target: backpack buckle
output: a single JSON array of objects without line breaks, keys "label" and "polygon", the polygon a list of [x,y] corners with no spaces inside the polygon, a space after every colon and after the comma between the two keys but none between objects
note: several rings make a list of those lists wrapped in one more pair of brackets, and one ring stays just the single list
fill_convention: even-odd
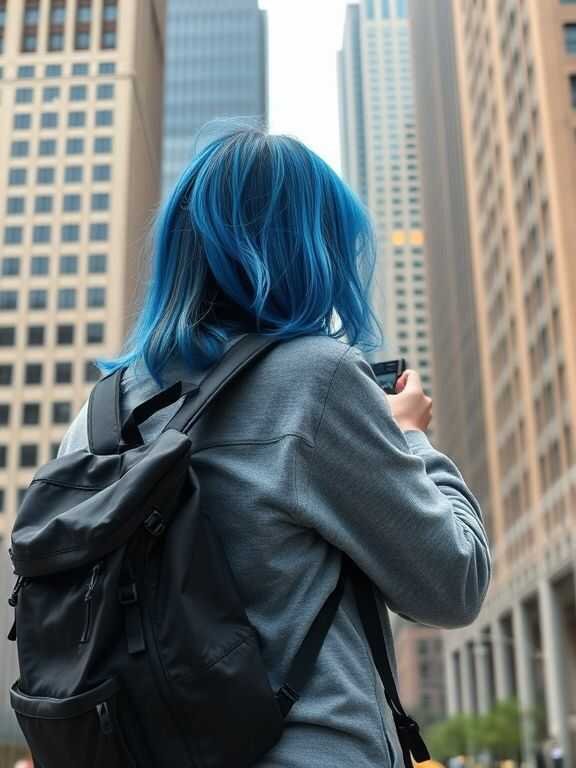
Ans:
[{"label": "backpack buckle", "polygon": [[118,591],[119,601],[122,605],[129,605],[138,602],[138,596],[136,587],[136,583],[131,583],[120,586]]},{"label": "backpack buckle", "polygon": [[166,523],[157,509],[153,509],[152,513],[146,518],[143,524],[147,531],[153,536],[160,536],[164,531],[166,527]]}]

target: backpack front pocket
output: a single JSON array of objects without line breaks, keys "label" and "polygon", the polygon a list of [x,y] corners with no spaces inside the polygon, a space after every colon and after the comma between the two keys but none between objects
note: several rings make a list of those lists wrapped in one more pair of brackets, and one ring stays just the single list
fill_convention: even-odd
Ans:
[{"label": "backpack front pocket", "polygon": [[18,680],[10,690],[11,703],[37,765],[47,768],[77,768],[83,765],[89,765],[97,768],[138,768],[128,748],[118,719],[117,704],[118,684],[113,678],[91,690],[68,698],[34,697],[21,692]]}]

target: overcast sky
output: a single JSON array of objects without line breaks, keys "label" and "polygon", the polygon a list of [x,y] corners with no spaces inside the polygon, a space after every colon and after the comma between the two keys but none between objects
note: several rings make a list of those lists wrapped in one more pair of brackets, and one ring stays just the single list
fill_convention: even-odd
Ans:
[{"label": "overcast sky", "polygon": [[270,128],[273,133],[288,133],[304,141],[336,169],[340,169],[338,112],[337,69],[336,54],[341,47],[346,4],[354,0],[260,0],[260,7],[268,11],[269,35],[270,102]]}]

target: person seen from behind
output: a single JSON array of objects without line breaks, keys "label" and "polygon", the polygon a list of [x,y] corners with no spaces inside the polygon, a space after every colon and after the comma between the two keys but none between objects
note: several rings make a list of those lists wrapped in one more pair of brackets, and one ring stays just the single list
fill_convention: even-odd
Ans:
[{"label": "person seen from behind", "polygon": [[[375,584],[388,655],[394,658],[389,612],[426,625],[447,628],[466,626],[477,617],[488,588],[491,569],[489,547],[480,507],[454,463],[431,445],[426,435],[433,409],[416,370],[404,372],[395,395],[387,396],[377,383],[365,355],[382,344],[369,299],[375,259],[374,235],[368,212],[351,190],[323,160],[296,139],[237,126],[209,142],[186,168],[162,208],[155,225],[148,284],[138,316],[119,357],[98,362],[105,373],[127,366],[122,382],[122,417],[173,381],[200,381],[237,339],[247,333],[275,337],[282,342],[237,379],[194,428],[195,466],[202,490],[202,505],[222,540],[249,617],[260,637],[271,684],[279,686],[309,627],[338,581],[343,553],[352,559]],[[403,765],[392,717],[365,638],[352,590],[347,588],[319,655],[313,675],[290,712],[282,738],[256,768],[383,768]],[[59,456],[88,446],[85,405],[62,441]],[[153,440],[181,404],[176,403],[151,416],[140,428],[145,441]]]}]

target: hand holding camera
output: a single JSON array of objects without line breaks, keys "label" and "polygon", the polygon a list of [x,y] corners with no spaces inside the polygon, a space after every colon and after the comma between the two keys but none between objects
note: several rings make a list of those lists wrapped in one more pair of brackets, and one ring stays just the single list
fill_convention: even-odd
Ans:
[{"label": "hand holding camera", "polygon": [[426,431],[430,424],[432,416],[432,400],[424,393],[420,377],[416,371],[407,368],[405,359],[400,359],[381,363],[377,363],[372,366],[377,380],[388,397],[393,417],[403,431],[414,430]]}]

